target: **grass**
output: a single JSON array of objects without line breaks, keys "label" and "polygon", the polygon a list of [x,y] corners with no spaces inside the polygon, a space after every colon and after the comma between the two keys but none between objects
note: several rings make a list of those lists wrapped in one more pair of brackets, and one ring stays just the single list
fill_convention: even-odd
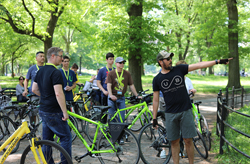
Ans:
[{"label": "grass", "polygon": [[[194,87],[197,91],[199,93],[218,93],[220,89],[225,89],[227,84],[228,78],[229,77],[220,76],[216,76],[212,75],[208,76],[203,76],[188,74],[187,76],[191,79]],[[18,83],[18,78],[20,77],[16,77],[12,78],[7,76],[0,76],[0,84],[2,88],[9,88],[13,87],[15,88]],[[143,90],[149,89],[151,93],[153,91],[152,88],[152,83],[154,76],[152,75],[145,75],[147,76],[142,76],[142,84]],[[250,82],[250,77],[241,77],[241,85],[245,87],[246,88],[250,88],[250,85],[249,80]],[[85,83],[85,82],[90,80],[92,76],[88,75],[82,75],[84,76],[79,76],[79,80],[81,83]]]},{"label": "grass", "polygon": [[[250,155],[250,138],[244,136],[227,127],[225,130],[225,136],[227,140],[231,143],[238,149],[248,155]],[[238,163],[245,164],[249,163],[249,159],[246,157],[242,155],[232,148],[225,143],[223,147],[224,152],[222,155],[220,154],[217,155],[218,159],[218,163],[223,163],[221,164],[228,163]],[[226,122],[238,130],[242,131],[242,132],[247,134],[250,135],[250,127],[249,129],[250,122],[250,118],[234,113],[230,113],[230,114],[227,119]],[[220,141],[218,137],[214,140],[213,146],[214,145],[212,152],[219,153],[219,149]],[[250,115],[250,106],[246,106],[239,110],[238,111],[245,114]],[[212,131],[215,133],[215,129]],[[213,135],[216,136],[215,134]]]}]

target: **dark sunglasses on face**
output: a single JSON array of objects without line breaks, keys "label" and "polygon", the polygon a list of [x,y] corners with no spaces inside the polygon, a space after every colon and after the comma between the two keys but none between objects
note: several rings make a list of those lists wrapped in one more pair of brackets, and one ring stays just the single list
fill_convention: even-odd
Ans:
[{"label": "dark sunglasses on face", "polygon": [[125,64],[125,62],[117,62],[120,64]]},{"label": "dark sunglasses on face", "polygon": [[23,79],[18,79],[21,80],[25,80]]},{"label": "dark sunglasses on face", "polygon": [[172,57],[167,57],[169,58],[165,58],[168,62],[171,58],[172,61]]}]

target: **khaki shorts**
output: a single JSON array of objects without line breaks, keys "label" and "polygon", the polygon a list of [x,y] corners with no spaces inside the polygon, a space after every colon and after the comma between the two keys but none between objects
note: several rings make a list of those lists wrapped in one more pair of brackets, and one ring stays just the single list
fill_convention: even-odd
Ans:
[{"label": "khaki shorts", "polygon": [[167,137],[169,141],[173,141],[179,139],[182,134],[183,139],[184,138],[192,138],[196,136],[197,134],[193,117],[192,110],[193,109],[191,109],[178,113],[165,113],[166,123]]}]

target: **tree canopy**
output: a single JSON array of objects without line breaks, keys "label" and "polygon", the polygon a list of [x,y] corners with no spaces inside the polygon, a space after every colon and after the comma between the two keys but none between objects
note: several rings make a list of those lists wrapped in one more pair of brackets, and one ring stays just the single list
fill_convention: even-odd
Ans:
[{"label": "tree canopy", "polygon": [[[156,56],[160,50],[166,50],[175,53],[174,63],[182,59],[186,60],[190,64],[197,62],[232,57],[236,58],[229,66],[229,81],[228,86],[240,86],[240,81],[234,81],[233,78],[239,79],[239,74],[240,70],[244,69],[249,72],[250,68],[249,60],[250,54],[249,42],[250,36],[249,32],[250,22],[249,16],[250,12],[250,6],[248,1],[244,0],[169,0],[165,1],[157,0],[135,0],[131,1],[125,0],[103,0],[99,1],[63,0],[0,0],[0,17],[1,35],[0,40],[1,74],[5,74],[5,68],[6,64],[12,63],[12,71],[17,73],[22,72],[22,68],[26,69],[35,62],[34,57],[35,52],[42,50],[46,52],[51,46],[55,46],[63,48],[66,54],[70,56],[72,63],[81,64],[81,68],[96,69],[105,65],[105,57],[106,53],[110,52],[114,53],[116,57],[121,56],[128,60],[128,67],[136,84],[138,90],[142,89],[140,77],[143,76],[144,64],[148,65],[153,64],[157,66],[156,60]],[[211,67],[209,73],[214,73]]]}]

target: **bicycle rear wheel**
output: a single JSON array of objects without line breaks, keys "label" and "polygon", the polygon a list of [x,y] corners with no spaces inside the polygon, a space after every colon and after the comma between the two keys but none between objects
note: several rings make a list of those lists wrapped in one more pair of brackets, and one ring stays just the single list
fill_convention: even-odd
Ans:
[{"label": "bicycle rear wheel", "polygon": [[[127,136],[126,140],[124,137],[124,143],[120,145],[118,141],[113,144],[116,147],[117,151],[118,152],[110,153],[102,153],[98,154],[98,158],[102,164],[106,164],[104,163],[111,164],[121,163],[124,164],[136,164],[138,163],[140,158],[140,154],[138,142],[134,134],[130,131],[126,129],[124,129],[125,133]],[[97,146],[97,150],[108,150],[112,149],[111,145],[110,144],[103,134],[98,141]],[[122,161],[120,162],[119,163],[119,158]],[[107,134],[107,136],[110,136],[110,134]]]},{"label": "bicycle rear wheel", "polygon": [[[2,143],[3,143],[14,133],[17,128],[16,124],[7,116],[1,116],[0,119],[0,126],[1,132],[0,137],[1,141],[0,139],[0,146],[1,144]],[[20,141],[18,141],[13,149],[11,153],[15,153],[18,149],[20,144]],[[6,146],[3,150],[4,151],[8,150],[6,149],[11,145]]]},{"label": "bicycle rear wheel", "polygon": [[[72,160],[68,153],[66,152],[64,148],[54,142],[46,140],[41,140],[39,141],[35,141],[36,150],[40,163],[43,163],[39,154],[38,151],[39,146],[43,147],[42,148],[43,154],[48,164],[49,163],[58,163],[62,164],[64,163],[73,164]],[[34,157],[33,153],[30,148],[30,146],[27,146],[25,150],[23,152],[20,163],[23,164],[36,163]]]},{"label": "bicycle rear wheel", "polygon": [[[171,157],[171,146],[170,142],[166,139],[166,130],[163,126],[159,125],[157,130],[153,128],[153,127],[152,123],[145,125],[142,129],[139,135],[138,140],[140,148],[141,159],[142,159],[144,163],[148,164],[157,163],[165,164],[168,163]],[[165,151],[166,157],[167,158],[161,158],[160,155],[161,151]]]},{"label": "bicycle rear wheel", "polygon": [[210,133],[208,125],[206,119],[203,115],[200,115],[200,121],[202,133],[202,135],[206,144],[208,151],[211,149],[211,133]]},{"label": "bicycle rear wheel", "polygon": [[199,154],[205,159],[208,157],[208,152],[207,147],[203,138],[200,132],[197,130],[197,136],[192,138],[194,139],[193,140],[194,146]]}]

